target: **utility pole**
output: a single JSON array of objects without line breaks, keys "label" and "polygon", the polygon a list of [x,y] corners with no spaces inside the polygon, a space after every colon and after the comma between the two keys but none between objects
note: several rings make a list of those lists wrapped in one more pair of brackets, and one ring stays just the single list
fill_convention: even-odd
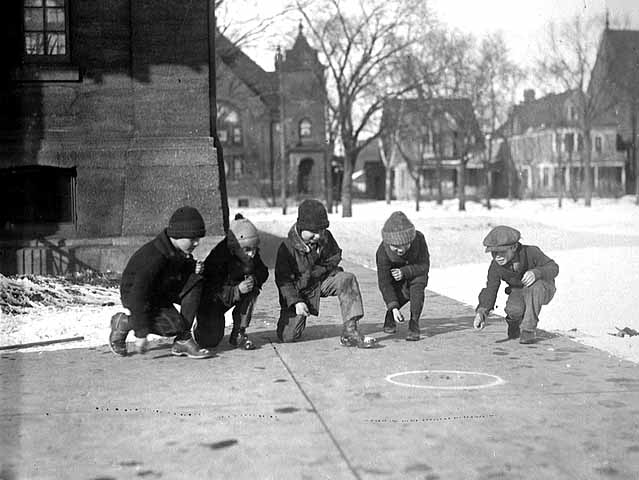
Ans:
[{"label": "utility pole", "polygon": [[280,164],[281,198],[282,214],[286,216],[287,202],[286,188],[287,186],[286,143],[285,134],[285,122],[284,99],[283,68],[283,57],[280,46],[278,46],[275,58],[276,67],[278,72],[279,95],[280,139]]}]

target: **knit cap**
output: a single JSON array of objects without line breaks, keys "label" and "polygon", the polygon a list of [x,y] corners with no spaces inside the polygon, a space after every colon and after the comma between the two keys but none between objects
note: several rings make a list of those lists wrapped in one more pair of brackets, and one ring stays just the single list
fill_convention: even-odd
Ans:
[{"label": "knit cap", "polygon": [[394,211],[386,221],[382,229],[382,236],[383,242],[389,245],[404,245],[412,243],[413,239],[415,238],[416,232],[414,225],[406,216],[402,211]]},{"label": "knit cap", "polygon": [[167,230],[167,236],[174,238],[200,238],[205,236],[205,224],[202,216],[196,208],[188,206],[184,206],[177,209],[170,218]]},{"label": "knit cap", "polygon": [[326,209],[320,201],[313,199],[304,200],[299,206],[298,211],[297,226],[300,231],[305,230],[316,232],[328,228],[329,222]]},{"label": "knit cap", "polygon": [[260,239],[258,231],[254,225],[248,219],[244,218],[242,214],[237,214],[232,222],[230,222],[229,230],[232,232],[240,246],[241,247],[258,247]]}]

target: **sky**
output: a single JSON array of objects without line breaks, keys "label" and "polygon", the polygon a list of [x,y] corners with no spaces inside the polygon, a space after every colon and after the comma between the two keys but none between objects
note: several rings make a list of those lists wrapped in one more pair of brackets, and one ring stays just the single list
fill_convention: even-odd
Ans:
[{"label": "sky", "polygon": [[[494,31],[502,31],[510,49],[512,60],[523,66],[528,66],[530,58],[538,54],[539,42],[549,21],[568,18],[581,11],[587,14],[604,14],[607,8],[610,14],[611,24],[622,22],[628,17],[630,29],[639,29],[639,0],[481,0],[427,0],[437,17],[443,22],[464,32],[472,33],[478,37]],[[275,36],[259,45],[246,51],[255,61],[267,70],[273,70],[273,51],[276,43],[280,41],[286,46],[287,38],[279,40]],[[254,0],[246,0],[249,7],[242,11],[235,9],[233,15],[244,16],[255,15],[256,10],[265,15],[272,14],[281,9],[286,0],[271,0],[259,3],[259,11],[255,7]],[[295,30],[295,26],[301,19],[292,14],[289,22],[278,21],[273,28],[281,31],[285,34]]]}]

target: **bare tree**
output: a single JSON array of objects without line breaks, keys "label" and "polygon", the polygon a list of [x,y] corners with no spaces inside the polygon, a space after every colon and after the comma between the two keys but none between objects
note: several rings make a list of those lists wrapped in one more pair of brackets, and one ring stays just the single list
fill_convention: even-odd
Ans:
[{"label": "bare tree", "polygon": [[553,83],[567,91],[575,89],[575,100],[579,113],[579,121],[584,143],[584,202],[587,207],[591,206],[593,189],[591,168],[592,160],[592,140],[591,133],[594,120],[603,112],[610,108],[610,100],[605,88],[588,88],[591,72],[595,61],[597,50],[598,26],[603,24],[599,18],[576,15],[569,20],[558,24],[553,22],[548,24],[546,43],[542,50],[544,56],[537,59],[536,74],[540,80]]},{"label": "bare tree", "polygon": [[492,33],[482,39],[479,49],[473,85],[475,92],[473,104],[481,127],[487,141],[487,151],[483,158],[486,186],[485,199],[487,208],[491,209],[492,171],[493,145],[495,139],[498,126],[504,123],[507,118],[509,105],[515,102],[513,96],[517,86],[524,77],[524,72],[520,67],[510,60],[507,45],[501,33]]},{"label": "bare tree", "polygon": [[[382,133],[380,115],[385,99],[398,97],[410,87],[393,85],[393,65],[408,46],[419,40],[419,32],[414,32],[415,19],[425,14],[423,2],[416,0],[373,0],[369,2],[345,6],[338,0],[315,1],[308,5],[296,0],[296,5],[308,25],[314,43],[327,67],[327,85],[329,110],[336,120],[335,126],[345,157],[342,190],[342,216],[352,217],[352,173],[359,153],[370,143],[375,141]],[[363,133],[368,133],[367,138],[363,139]]]}]

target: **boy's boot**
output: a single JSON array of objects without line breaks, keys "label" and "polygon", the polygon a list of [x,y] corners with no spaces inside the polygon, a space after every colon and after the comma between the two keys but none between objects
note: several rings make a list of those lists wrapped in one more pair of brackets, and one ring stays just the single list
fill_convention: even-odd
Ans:
[{"label": "boy's boot", "polygon": [[109,337],[109,345],[111,350],[116,354],[122,356],[126,356],[127,354],[126,340],[130,327],[129,317],[124,312],[119,312],[112,316],[110,323],[111,331]]},{"label": "boy's boot", "polygon": [[521,344],[534,344],[536,341],[536,334],[535,330],[522,330],[519,342]]},{"label": "boy's boot", "polygon": [[186,356],[190,358],[199,359],[210,358],[213,354],[208,349],[202,348],[198,345],[188,331],[187,334],[176,336],[171,350],[171,354],[177,356]]},{"label": "boy's boot", "polygon": [[254,350],[256,347],[254,343],[250,340],[246,332],[244,327],[240,327],[236,332],[235,329],[231,332],[231,336],[230,341],[231,345],[236,347],[240,347],[246,350]]},{"label": "boy's boot", "polygon": [[409,324],[409,331],[406,337],[407,342],[408,341],[419,341],[420,339],[420,335],[419,320],[410,319]]},{"label": "boy's boot", "polygon": [[387,310],[386,315],[385,313],[384,325],[383,329],[384,333],[392,334],[396,334],[397,328],[396,323],[393,316],[392,310]]},{"label": "boy's boot", "polygon": [[344,322],[343,331],[339,342],[344,346],[363,348],[370,348],[376,346],[376,339],[369,337],[365,337],[360,334],[358,328],[358,319],[352,319]]},{"label": "boy's boot", "polygon": [[506,317],[506,320],[508,327],[507,333],[508,339],[516,339],[520,337],[520,326],[521,320],[516,320],[509,318],[511,317]]}]

